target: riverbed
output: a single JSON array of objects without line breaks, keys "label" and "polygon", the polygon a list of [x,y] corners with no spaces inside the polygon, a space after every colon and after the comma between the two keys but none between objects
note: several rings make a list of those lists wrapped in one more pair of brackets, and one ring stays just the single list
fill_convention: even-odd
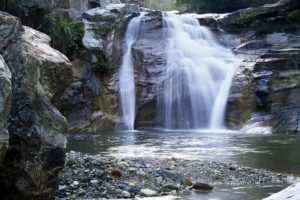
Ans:
[{"label": "riverbed", "polygon": [[[74,135],[69,138],[68,147],[68,151],[80,152],[84,155],[100,157],[109,157],[130,162],[148,162],[151,169],[151,164],[153,160],[158,160],[162,162],[172,159],[179,163],[189,163],[188,166],[192,166],[194,162],[204,163],[202,166],[207,166],[205,163],[217,163],[210,168],[217,168],[224,166],[234,166],[256,170],[266,171],[266,174],[271,173],[277,174],[279,173],[286,177],[285,181],[276,183],[272,182],[263,182],[260,184],[240,181],[237,185],[227,181],[216,184],[213,180],[211,183],[207,180],[207,184],[215,184],[213,192],[203,193],[192,192],[187,195],[178,195],[182,199],[190,199],[194,200],[199,199],[237,200],[241,199],[248,200],[252,200],[261,199],[284,188],[295,181],[300,174],[300,162],[298,153],[300,150],[300,137],[295,135],[254,134],[249,134],[233,131],[214,130],[214,131],[199,130],[187,131],[172,131],[156,129],[125,132],[127,131],[108,131],[95,135],[89,134]],[[185,169],[192,171],[194,167]],[[225,173],[224,178],[228,175]]]}]

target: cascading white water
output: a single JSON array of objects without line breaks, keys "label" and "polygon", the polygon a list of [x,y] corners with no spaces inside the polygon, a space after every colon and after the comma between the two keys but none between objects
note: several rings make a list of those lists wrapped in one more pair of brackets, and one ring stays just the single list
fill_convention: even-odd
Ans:
[{"label": "cascading white water", "polygon": [[208,28],[201,26],[197,20],[195,15],[190,14],[180,15],[173,13],[165,13],[164,19],[167,32],[166,36],[168,41],[166,52],[167,56],[166,75],[167,79],[159,88],[161,94],[158,99],[159,119],[164,128],[173,129],[199,129],[203,128],[218,129],[223,128],[224,115],[233,77],[239,61],[229,49],[224,47],[218,43]]},{"label": "cascading white water", "polygon": [[124,54],[122,60],[122,64],[120,68],[119,75],[119,90],[121,106],[122,121],[122,125],[124,129],[129,130],[134,130],[135,112],[135,102],[136,104],[135,95],[135,89],[134,70],[132,56],[132,47],[137,39],[139,32],[140,25],[144,14],[142,13],[141,15],[132,19],[128,25],[125,37]]}]

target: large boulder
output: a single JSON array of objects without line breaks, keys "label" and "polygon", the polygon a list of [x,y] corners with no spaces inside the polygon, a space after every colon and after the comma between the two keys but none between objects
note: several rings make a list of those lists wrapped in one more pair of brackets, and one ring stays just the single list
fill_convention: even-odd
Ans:
[{"label": "large boulder", "polygon": [[[0,40],[5,42],[5,38],[11,38],[0,51],[4,58],[12,74],[12,96],[8,130],[9,130],[9,146],[4,158],[1,166],[0,181],[1,194],[7,199],[53,199],[57,184],[59,171],[63,168],[64,164],[65,134],[67,130],[67,125],[66,120],[56,108],[52,105],[51,101],[54,96],[60,94],[69,81],[68,76],[72,77],[70,67],[70,63],[66,57],[48,46],[49,38],[43,34],[22,25],[18,19],[6,13],[0,12],[0,30],[5,30],[6,35],[1,36]],[[67,73],[68,77],[64,77]]]},{"label": "large boulder", "polygon": [[0,134],[4,134],[3,133],[7,127],[7,122],[8,116],[10,109],[11,101],[11,73],[2,56],[0,55],[0,100]]},{"label": "large boulder", "polygon": [[[38,82],[42,87],[40,88],[41,92],[45,95],[51,100],[57,96],[61,96],[64,91],[71,83],[73,81],[72,66],[70,62],[67,57],[58,51],[50,47],[50,37],[46,35],[31,28],[24,26],[24,32],[22,38],[24,42],[22,47],[24,48],[23,52],[26,53],[27,59],[31,61],[30,65],[34,66],[38,70],[37,73],[39,74],[31,73],[32,79],[28,79],[31,81],[37,78],[36,82]],[[37,85],[31,87],[39,87]]]}]

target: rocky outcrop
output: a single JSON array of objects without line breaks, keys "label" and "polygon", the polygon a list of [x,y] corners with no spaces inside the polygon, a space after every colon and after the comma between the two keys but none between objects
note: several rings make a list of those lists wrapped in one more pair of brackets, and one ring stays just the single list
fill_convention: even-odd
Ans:
[{"label": "rocky outcrop", "polygon": [[154,126],[155,122],[156,114],[156,101],[158,97],[159,91],[158,87],[164,80],[164,72],[166,61],[165,49],[166,45],[166,40],[163,40],[165,31],[163,24],[163,17],[161,12],[150,12],[145,15],[142,23],[139,36],[133,48],[133,52],[135,72],[136,83],[137,91],[137,111],[136,125],[139,127],[147,126],[148,127]]},{"label": "rocky outcrop", "polygon": [[47,26],[47,21],[49,16],[56,16],[70,18],[74,20],[78,20],[81,19],[81,15],[86,11],[93,8],[100,7],[105,7],[110,4],[118,4],[122,2],[119,0],[53,0],[49,1],[41,0],[0,0],[0,10],[8,12],[14,15],[19,17],[22,21],[22,23],[28,26],[41,30],[42,26]]},{"label": "rocky outcrop", "polygon": [[[118,4],[111,4],[103,8],[98,8],[92,9],[88,11],[83,14],[83,18],[85,26],[85,34],[83,39],[83,43],[86,49],[88,49],[91,53],[92,58],[91,59],[97,66],[95,67],[110,67],[108,66],[100,66],[104,64],[110,63],[111,67],[117,67],[120,62],[122,49],[123,45],[122,44],[127,25],[130,18],[129,16],[139,11],[138,7],[134,5]],[[105,63],[103,62],[108,61]]]},{"label": "rocky outcrop", "polygon": [[282,0],[277,3],[249,9],[241,10],[225,15],[212,15],[207,18],[199,18],[200,23],[212,26],[215,31],[225,30],[233,35],[239,42],[233,46],[236,53],[244,60],[241,67],[235,78],[229,103],[228,112],[228,122],[231,127],[241,128],[249,119],[249,124],[255,116],[260,115],[259,119],[264,120],[261,124],[273,127],[273,131],[281,133],[286,132],[294,133],[299,131],[300,112],[299,111],[299,90],[300,86],[299,67],[300,62],[299,58],[299,46],[300,42],[299,37],[300,24],[296,17],[300,7],[299,1],[291,0]]},{"label": "rocky outcrop", "polygon": [[1,30],[0,40],[6,42],[1,46],[0,51],[8,66],[12,75],[12,96],[8,130],[9,130],[9,146],[4,158],[1,167],[0,183],[1,193],[5,199],[52,199],[57,186],[57,176],[64,164],[64,157],[65,139],[63,135],[67,130],[67,124],[65,119],[55,107],[51,104],[51,100],[57,95],[59,95],[69,81],[69,77],[72,77],[69,60],[64,55],[53,49],[49,45],[49,38],[45,35],[30,28],[22,26],[18,19],[6,13],[0,12]]},{"label": "rocky outcrop", "polygon": [[4,134],[5,130],[7,127],[7,120],[10,109],[11,103],[11,73],[9,69],[1,55],[0,56],[0,101],[0,134]]},{"label": "rocky outcrop", "polygon": [[123,43],[124,36],[128,22],[139,10],[138,6],[122,4],[110,4],[105,7],[94,8],[85,12],[82,17],[85,25],[85,34],[83,38],[83,45],[85,50],[84,54],[80,56],[73,61],[73,71],[75,79],[73,83],[65,90],[64,94],[59,100],[59,108],[67,118],[69,122],[69,128],[70,132],[96,132],[105,129],[112,129],[116,127],[119,121],[118,105],[117,78],[118,69],[122,57]]},{"label": "rocky outcrop", "polygon": [[266,4],[274,3],[277,1],[275,0],[240,0],[236,1],[228,0],[217,1],[205,0],[201,1],[195,0],[181,0],[176,3],[180,5],[182,6],[179,6],[184,8],[180,8],[189,12],[206,13],[226,13],[235,11],[241,9],[243,9],[251,7],[255,7],[260,6]]},{"label": "rocky outcrop", "polygon": [[281,0],[276,3],[272,4],[267,4],[263,6],[256,8],[250,8],[241,10],[231,13],[225,17],[220,19],[219,22],[223,29],[229,32],[245,32],[253,30],[257,33],[271,33],[275,31],[293,31],[299,27],[299,10],[300,8],[299,1],[295,0]]}]

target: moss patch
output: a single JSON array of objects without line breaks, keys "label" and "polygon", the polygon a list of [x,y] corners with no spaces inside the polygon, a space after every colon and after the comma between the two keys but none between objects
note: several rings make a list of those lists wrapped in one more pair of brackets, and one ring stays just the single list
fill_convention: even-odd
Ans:
[{"label": "moss patch", "polygon": [[66,18],[54,17],[47,17],[44,24],[43,25],[43,31],[51,37],[52,41],[51,40],[51,45],[56,49],[57,49],[66,55],[71,59],[77,56],[83,48],[82,39],[84,35],[84,27],[83,23],[79,22],[75,22],[70,19]]}]

